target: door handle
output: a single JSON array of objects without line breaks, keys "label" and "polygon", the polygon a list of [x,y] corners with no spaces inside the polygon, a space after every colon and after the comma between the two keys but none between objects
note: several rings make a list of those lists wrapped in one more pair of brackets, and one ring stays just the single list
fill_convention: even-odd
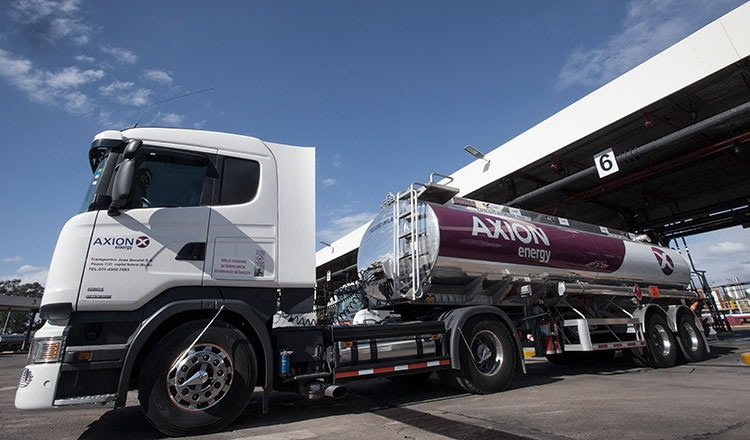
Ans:
[{"label": "door handle", "polygon": [[184,245],[176,255],[175,260],[199,261],[203,261],[205,258],[205,254],[206,242],[192,242]]}]

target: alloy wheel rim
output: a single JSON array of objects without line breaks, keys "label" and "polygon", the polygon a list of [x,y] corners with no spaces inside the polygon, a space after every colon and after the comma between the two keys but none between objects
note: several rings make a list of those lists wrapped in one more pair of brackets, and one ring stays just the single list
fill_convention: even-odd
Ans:
[{"label": "alloy wheel rim", "polygon": [[492,332],[488,330],[480,330],[472,339],[471,348],[475,365],[481,375],[490,376],[496,373],[502,365],[504,360],[504,355],[501,343],[498,337]]},{"label": "alloy wheel rim", "polygon": [[175,361],[173,368],[167,373],[166,380],[167,391],[170,399],[178,408],[189,411],[201,411],[209,408],[219,403],[225,396],[232,383],[233,377],[233,363],[228,353],[219,346],[212,344],[197,344],[184,356],[180,359]]}]

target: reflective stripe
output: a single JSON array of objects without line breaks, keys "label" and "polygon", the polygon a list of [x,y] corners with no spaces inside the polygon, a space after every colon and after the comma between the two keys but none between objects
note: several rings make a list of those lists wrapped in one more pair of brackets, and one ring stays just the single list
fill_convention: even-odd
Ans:
[{"label": "reflective stripe", "polygon": [[411,370],[415,370],[432,367],[450,365],[450,360],[444,359],[434,361],[414,363],[394,366],[382,367],[358,370],[341,372],[335,373],[335,378],[338,379],[352,377],[372,375],[393,372]]},{"label": "reflective stripe", "polygon": [[618,342],[610,343],[601,343],[595,345],[595,350],[608,349],[614,349],[628,347],[641,347],[646,346],[646,341],[630,341],[625,343]]}]

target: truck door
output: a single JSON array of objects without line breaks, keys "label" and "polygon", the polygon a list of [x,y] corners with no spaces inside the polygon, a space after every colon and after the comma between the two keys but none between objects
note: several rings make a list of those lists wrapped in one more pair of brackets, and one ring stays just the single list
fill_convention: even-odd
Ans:
[{"label": "truck door", "polygon": [[204,277],[204,285],[272,287],[276,281],[278,196],[276,166],[274,159],[264,145],[259,144],[257,153],[249,154],[234,152],[229,155],[219,154],[217,162],[220,178],[214,190],[214,201],[212,205],[206,254],[206,269]]},{"label": "truck door", "polygon": [[168,288],[176,286],[200,286],[204,269],[203,251],[207,238],[211,193],[215,176],[216,149],[182,146],[178,149],[159,142],[159,146],[144,144],[135,156],[136,166],[127,206],[114,217],[103,211],[99,211],[92,236],[78,300],[78,309],[95,310],[134,310]]}]

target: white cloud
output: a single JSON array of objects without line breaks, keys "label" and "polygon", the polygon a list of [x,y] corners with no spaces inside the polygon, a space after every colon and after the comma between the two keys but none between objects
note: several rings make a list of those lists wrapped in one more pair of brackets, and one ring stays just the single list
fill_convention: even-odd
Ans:
[{"label": "white cloud", "polygon": [[688,237],[687,242],[697,269],[705,271],[710,284],[715,285],[725,284],[733,281],[735,277],[739,277],[741,281],[750,281],[750,230],[734,227],[726,229]]},{"label": "white cloud", "polygon": [[159,112],[156,116],[157,123],[161,125],[174,127],[181,126],[185,117],[183,115],[175,113],[163,113]]},{"label": "white cloud", "polygon": [[709,247],[709,252],[713,254],[734,254],[746,251],[747,247],[743,244],[738,242],[732,241],[723,241]]},{"label": "white cloud", "polygon": [[116,93],[119,93],[132,88],[135,84],[132,82],[119,81],[115,81],[105,86],[101,86],[99,89],[100,93],[105,96],[110,96]]},{"label": "white cloud", "polygon": [[336,180],[332,178],[326,178],[321,181],[324,186],[333,186],[336,184]]},{"label": "white cloud", "polygon": [[51,73],[47,75],[46,83],[51,87],[64,89],[75,88],[84,84],[100,79],[105,75],[103,70],[97,70],[89,69],[81,71],[78,67],[67,67],[56,73]]},{"label": "white cloud", "polygon": [[144,77],[152,81],[159,83],[168,85],[172,83],[173,81],[172,77],[168,72],[160,70],[144,70]]},{"label": "white cloud", "polygon": [[343,157],[342,155],[337,153],[338,154],[334,154],[332,162],[332,165],[336,168],[341,168],[343,165]]},{"label": "white cloud", "polygon": [[114,57],[117,62],[128,64],[134,64],[138,59],[137,55],[133,52],[127,49],[107,46],[103,46],[99,49],[103,52]]},{"label": "white cloud", "polygon": [[64,0],[60,1],[50,0],[15,0],[11,6],[10,10],[10,14],[15,20],[25,23],[34,23],[39,21],[46,17],[59,13],[67,14],[77,12],[79,8],[80,0]]},{"label": "white cloud", "polygon": [[81,18],[70,18],[58,17],[60,18],[55,18],[50,22],[49,35],[48,40],[53,42],[61,39],[69,38],[75,43],[79,45],[84,45],[88,43],[90,39],[89,35],[92,33],[92,28],[83,22]]},{"label": "white cloud", "polygon": [[4,263],[18,263],[22,261],[23,261],[23,257],[19,256],[15,256],[13,257],[6,257],[1,260]]},{"label": "white cloud", "polygon": [[78,55],[74,57],[75,60],[80,62],[83,63],[93,63],[97,60],[95,58],[90,56],[84,55]]},{"label": "white cloud", "polygon": [[117,97],[118,101],[122,104],[136,106],[136,107],[141,106],[148,104],[152,91],[148,89],[142,88],[137,89],[133,91]]},{"label": "white cloud", "polygon": [[564,88],[575,85],[594,87],[601,85],[643,62],[718,17],[722,12],[740,4],[740,0],[717,0],[708,2],[701,0],[634,0],[627,4],[627,11],[620,30],[597,47],[589,48],[578,48],[568,55],[567,59],[559,74],[557,86]]},{"label": "white cloud", "polygon": [[12,84],[21,90],[29,92],[39,87],[41,82],[40,75],[32,71],[32,62],[28,59],[16,57],[12,53],[0,48],[0,75],[6,78]]},{"label": "white cloud", "polygon": [[22,25],[31,26],[33,34],[50,44],[54,44],[59,41],[67,39],[78,45],[87,44],[94,29],[79,15],[80,5],[80,0],[16,0],[10,6],[8,14],[13,20]]},{"label": "white cloud", "polygon": [[44,268],[34,266],[32,265],[21,265],[16,271],[16,273],[21,274],[23,274],[31,272],[36,272],[43,269]]},{"label": "white cloud", "polygon": [[93,106],[93,104],[87,95],[78,91],[72,91],[63,95],[64,99],[63,103],[64,107],[68,112],[73,113],[87,113]]},{"label": "white cloud", "polygon": [[92,105],[89,98],[84,92],[77,90],[79,86],[100,80],[104,75],[103,70],[81,70],[76,67],[66,67],[56,72],[35,68],[31,60],[18,56],[0,48],[0,76],[19,90],[23,92],[33,101],[55,106],[59,106],[72,113],[81,114],[88,113]]},{"label": "white cloud", "polygon": [[317,235],[319,240],[328,241],[328,242],[333,241],[345,235],[374,218],[376,214],[369,212],[363,212],[361,213],[340,217],[332,219],[325,228],[318,230]]},{"label": "white cloud", "polygon": [[42,284],[46,283],[48,272],[48,268],[29,265],[22,265],[12,274],[0,275],[0,279],[6,280],[15,279],[20,279],[22,283],[29,283],[38,282]]},{"label": "white cloud", "polygon": [[99,88],[99,92],[104,96],[110,96],[115,98],[120,103],[125,105],[140,106],[147,104],[152,93],[151,89],[141,88],[135,88],[135,83],[128,81],[115,81]]},{"label": "white cloud", "polygon": [[198,122],[193,123],[193,128],[196,129],[201,129],[206,127],[207,122],[204,118],[204,120],[196,121]]}]

